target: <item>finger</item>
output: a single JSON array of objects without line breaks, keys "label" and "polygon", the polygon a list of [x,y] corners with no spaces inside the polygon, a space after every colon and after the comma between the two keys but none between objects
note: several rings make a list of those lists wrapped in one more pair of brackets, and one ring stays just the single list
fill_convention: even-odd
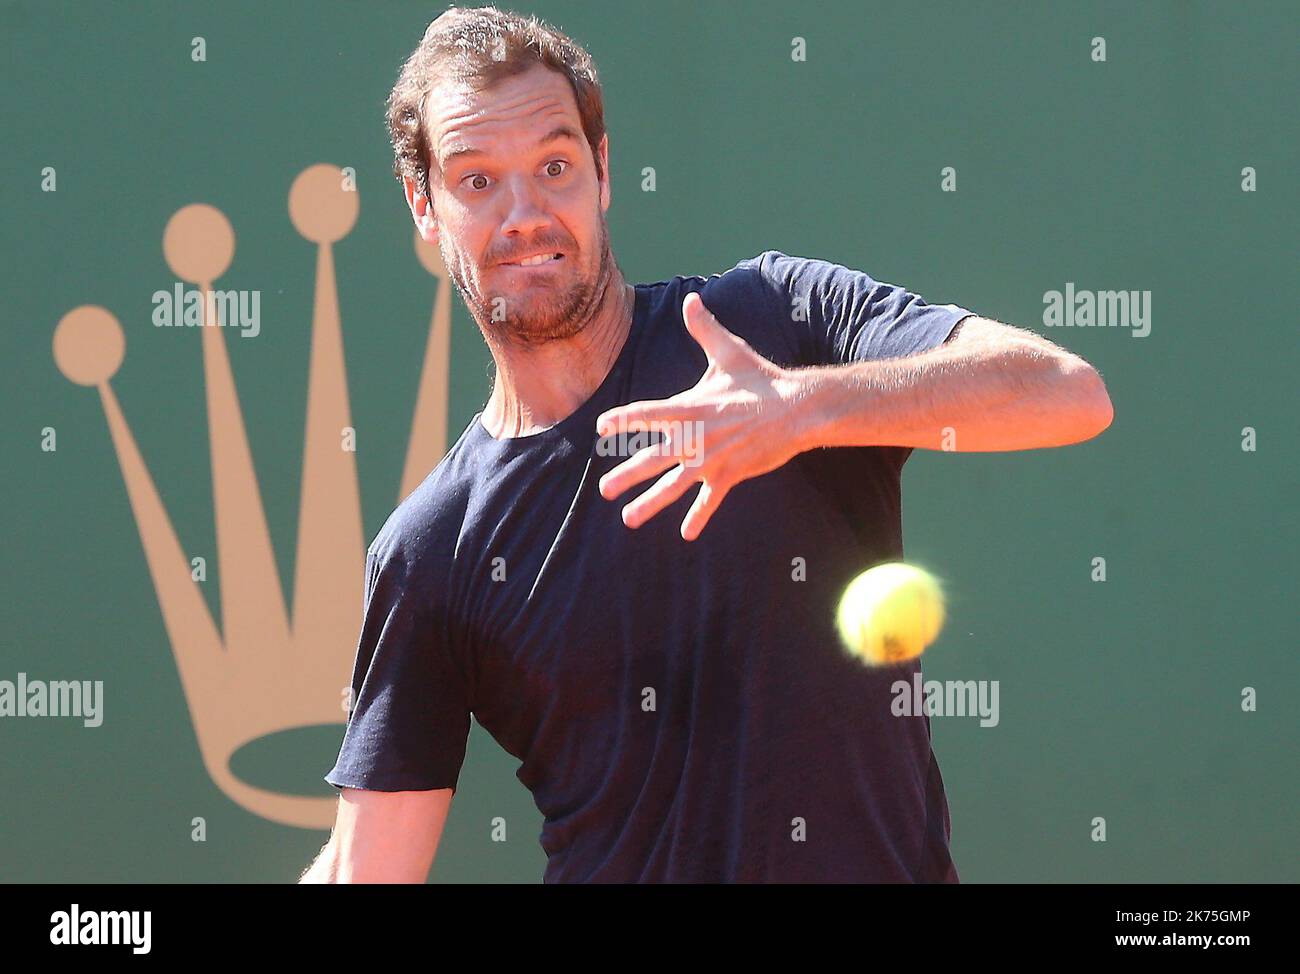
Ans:
[{"label": "finger", "polygon": [[668,431],[672,427],[694,417],[698,407],[686,406],[672,399],[642,401],[608,410],[597,417],[596,426],[598,435],[603,437],[628,432],[663,430]]},{"label": "finger", "polygon": [[748,344],[730,331],[710,312],[698,292],[690,292],[683,300],[683,318],[688,332],[705,352],[709,362],[715,363],[739,351],[750,349]]},{"label": "finger", "polygon": [[681,526],[681,534],[684,540],[691,541],[696,539],[720,505],[730,488],[726,485],[719,485],[705,481]]},{"label": "finger", "polygon": [[605,499],[615,499],[631,487],[678,464],[681,460],[665,440],[640,450],[631,457],[602,476],[599,482],[599,491]]},{"label": "finger", "polygon": [[682,496],[695,480],[682,466],[678,465],[658,480],[652,487],[623,509],[622,519],[629,528],[636,528]]}]

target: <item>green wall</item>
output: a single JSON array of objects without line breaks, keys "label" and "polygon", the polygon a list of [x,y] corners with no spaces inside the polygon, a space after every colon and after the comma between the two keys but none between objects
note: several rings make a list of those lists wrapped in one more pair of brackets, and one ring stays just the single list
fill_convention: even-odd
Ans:
[{"label": "green wall", "polygon": [[[1066,449],[999,454],[914,453],[904,476],[907,556],[939,570],[952,592],[950,626],[926,657],[926,678],[1000,681],[1000,725],[940,717],[931,722],[952,808],[954,856],[964,881],[1297,881],[1297,728],[1295,323],[1286,295],[1296,287],[1295,11],[1290,3],[559,3],[525,4],[587,45],[603,75],[611,143],[611,234],[621,266],[632,281],[720,271],[767,248],[837,261],[1050,337],[1094,364],[1107,381],[1117,418],[1100,439]],[[105,305],[122,321],[129,351],[112,384],[187,551],[215,550],[202,366],[195,332],[151,327],[149,295],[175,280],[161,258],[161,230],[178,207],[202,200],[222,209],[239,235],[232,276],[262,290],[262,334],[228,344],[284,584],[292,583],[315,254],[286,218],[287,187],[305,166],[324,161],[357,169],[361,219],[335,252],[367,541],[393,507],[435,286],[411,252],[411,223],[391,175],[381,107],[399,65],[441,5],[241,2],[205,5],[4,2],[0,9],[3,44],[3,414],[5,542],[0,677],[105,680],[105,722],[0,718],[0,881],[292,881],[327,836],[258,819],[226,798],[205,772],[98,396],[61,376],[50,354],[54,324],[76,305]],[[432,881],[539,881],[539,815],[508,757],[477,725]],[[240,755],[240,772],[290,791],[323,795],[342,727],[283,735]],[[1151,291],[1152,330],[1044,328],[1043,293],[1065,287]],[[471,318],[454,301],[450,428],[458,434],[488,395],[488,356]],[[493,817],[507,819],[509,842],[489,841]],[[956,168],[957,192],[940,191],[942,167]],[[1242,688],[1257,688],[1258,711],[1242,712]],[[192,37],[206,38],[206,63],[191,61]],[[641,192],[644,166],[656,168],[657,192]],[[1107,819],[1107,842],[1089,840],[1096,816]],[[1106,38],[1106,62],[1090,59],[1092,37]],[[45,166],[57,169],[57,192],[40,190]],[[1095,556],[1106,558],[1108,581],[1089,578]],[[57,451],[41,450],[42,428],[57,429]],[[191,841],[193,817],[207,820],[207,841]],[[807,61],[791,61],[794,36],[806,38]],[[1257,170],[1258,191],[1241,191],[1245,166]],[[1242,428],[1257,430],[1257,450],[1242,451]]]}]

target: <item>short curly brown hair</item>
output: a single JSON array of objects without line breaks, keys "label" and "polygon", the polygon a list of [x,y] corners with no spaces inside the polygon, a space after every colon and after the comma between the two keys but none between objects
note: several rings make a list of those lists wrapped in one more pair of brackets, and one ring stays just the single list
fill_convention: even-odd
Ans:
[{"label": "short curly brown hair", "polygon": [[534,16],[525,17],[488,6],[476,8],[451,7],[430,23],[419,45],[406,61],[387,101],[387,123],[395,154],[394,173],[397,178],[410,177],[429,195],[430,150],[425,111],[427,96],[436,82],[444,80],[468,84],[478,90],[489,88],[498,81],[523,73],[538,64],[565,75],[572,87],[584,132],[595,159],[598,180],[602,178],[599,145],[605,134],[602,92],[594,63],[586,50],[560,31]]}]

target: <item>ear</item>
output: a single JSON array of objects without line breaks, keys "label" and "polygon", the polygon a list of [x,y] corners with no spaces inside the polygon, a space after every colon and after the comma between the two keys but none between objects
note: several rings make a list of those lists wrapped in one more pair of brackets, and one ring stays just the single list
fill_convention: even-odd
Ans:
[{"label": "ear", "polygon": [[601,209],[607,211],[611,203],[610,174],[608,160],[608,132],[602,138],[598,147],[598,153],[600,161],[600,165],[603,175],[600,186]]},{"label": "ear", "polygon": [[431,245],[438,245],[437,224],[432,202],[417,181],[410,177],[402,177],[404,195],[418,232],[422,240]]}]

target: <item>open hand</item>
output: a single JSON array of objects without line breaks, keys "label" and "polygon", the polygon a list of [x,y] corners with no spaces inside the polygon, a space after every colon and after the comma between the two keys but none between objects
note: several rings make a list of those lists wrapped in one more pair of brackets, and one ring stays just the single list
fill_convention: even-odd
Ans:
[{"label": "open hand", "polygon": [[793,373],[760,356],[749,344],[726,329],[706,308],[699,294],[692,292],[683,300],[683,316],[688,332],[706,354],[708,365],[701,379],[690,389],[664,400],[636,402],[604,412],[597,420],[598,435],[609,436],[657,430],[665,438],[642,449],[600,478],[600,492],[607,500],[616,498],[635,485],[662,473],[656,483],[623,508],[622,519],[629,528],[636,528],[678,499],[697,481],[702,486],[681,527],[681,535],[687,542],[695,539],[734,485],[780,467],[804,448],[798,445],[793,413],[800,386]]}]

